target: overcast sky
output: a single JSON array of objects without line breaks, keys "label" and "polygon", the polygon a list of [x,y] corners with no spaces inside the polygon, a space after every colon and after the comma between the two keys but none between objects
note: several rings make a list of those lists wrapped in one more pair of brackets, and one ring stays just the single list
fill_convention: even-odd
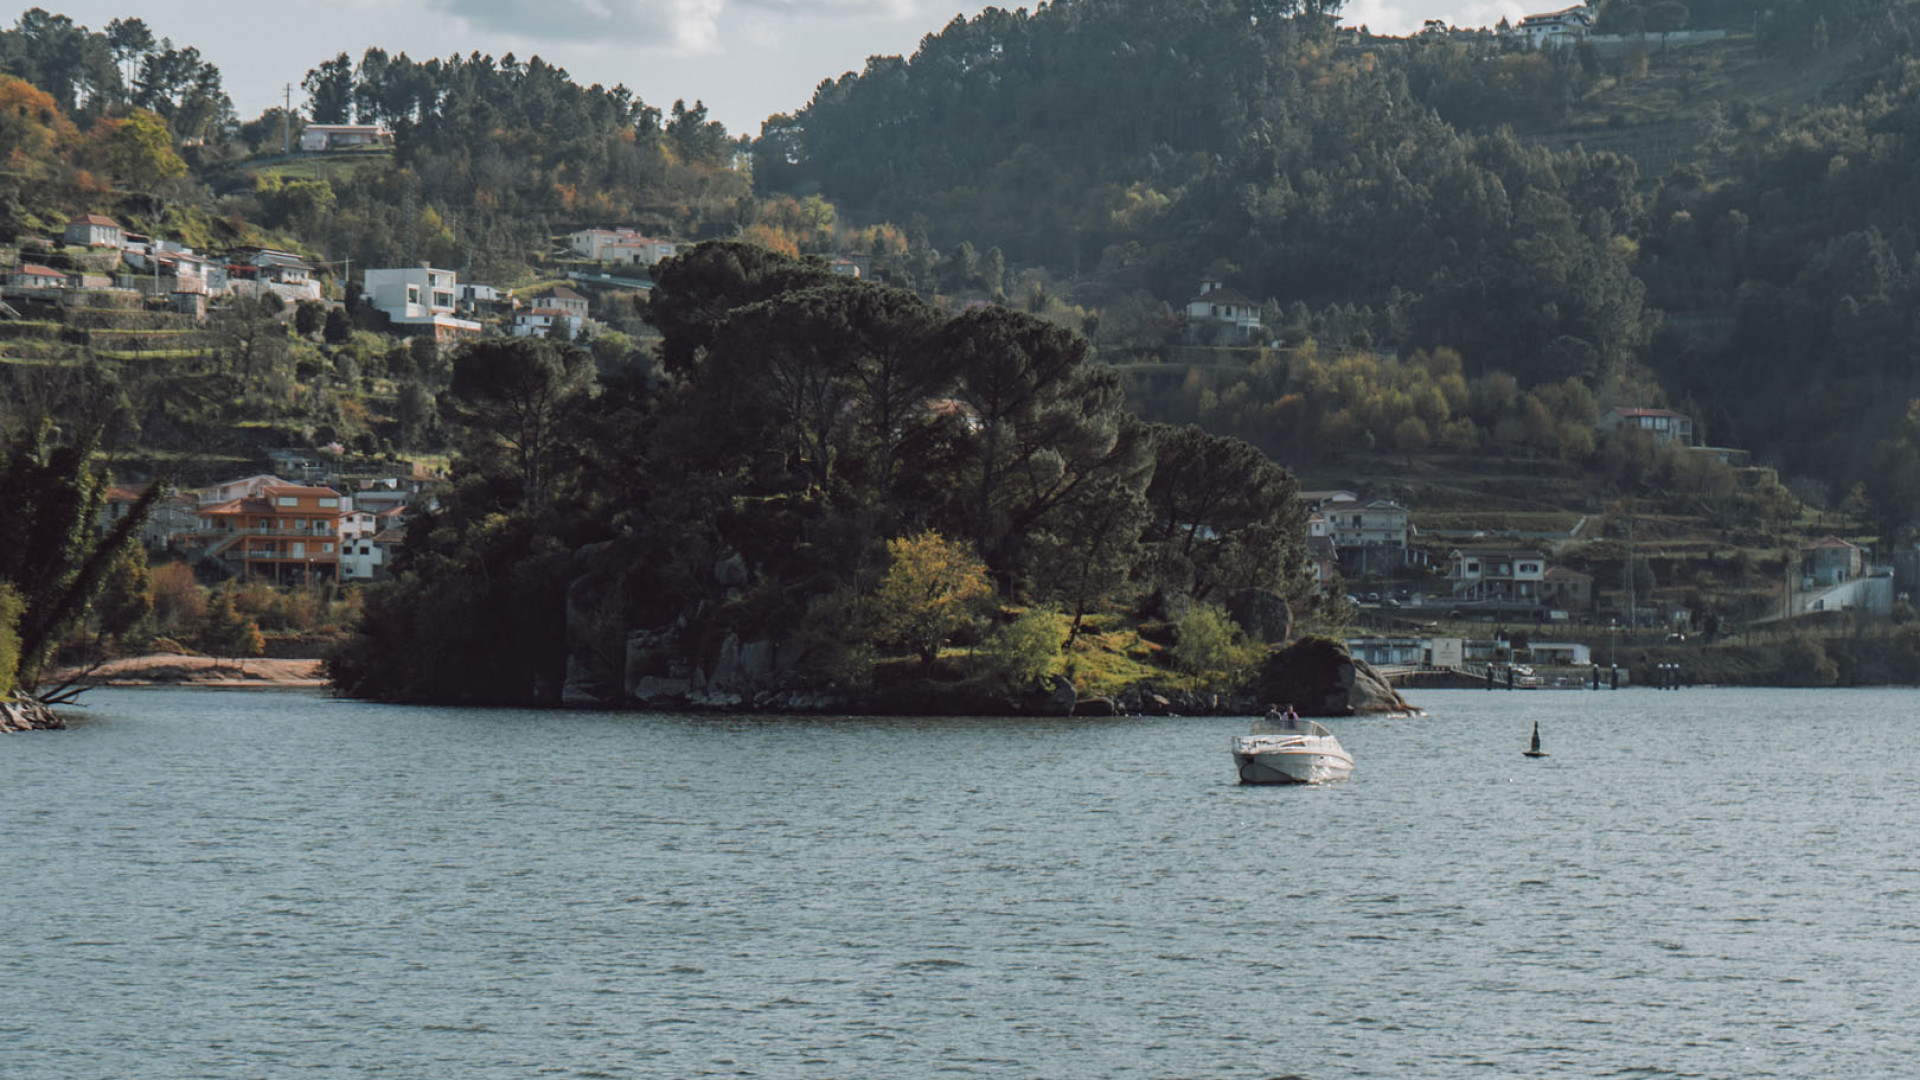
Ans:
[{"label": "overcast sky", "polygon": [[[675,99],[700,100],[734,133],[756,134],[767,115],[800,109],[821,81],[861,67],[870,54],[912,54],[921,39],[959,15],[972,16],[986,4],[951,0],[413,0],[152,0],[86,0],[64,4],[38,0],[40,5],[98,31],[119,16],[137,15],[177,46],[193,45],[222,71],[228,92],[244,120],[282,102],[289,82],[296,108],[305,101],[299,83],[309,68],[343,51],[356,60],[369,45],[421,59],[480,51],[491,55],[542,56],[584,83],[625,84],[650,104],[667,109]],[[1533,10],[1553,10],[1572,0],[1545,0],[1530,7],[1519,0],[1348,0],[1342,22],[1396,35],[1416,29],[1429,17],[1464,26],[1486,25]],[[1021,0],[1000,0],[1003,7],[1021,7]]]}]

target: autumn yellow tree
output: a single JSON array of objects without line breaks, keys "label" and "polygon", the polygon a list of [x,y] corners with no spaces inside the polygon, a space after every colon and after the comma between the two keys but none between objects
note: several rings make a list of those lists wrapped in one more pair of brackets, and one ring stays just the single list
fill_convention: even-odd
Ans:
[{"label": "autumn yellow tree", "polygon": [[966,544],[949,540],[932,530],[888,541],[890,567],[873,598],[874,626],[879,640],[912,650],[929,666],[949,638],[973,621],[980,605],[994,593],[984,562]]},{"label": "autumn yellow tree", "polygon": [[134,190],[151,191],[162,182],[186,174],[187,165],[172,148],[172,137],[163,119],[154,113],[134,108],[125,118],[102,117],[89,132],[87,151],[90,160]]}]

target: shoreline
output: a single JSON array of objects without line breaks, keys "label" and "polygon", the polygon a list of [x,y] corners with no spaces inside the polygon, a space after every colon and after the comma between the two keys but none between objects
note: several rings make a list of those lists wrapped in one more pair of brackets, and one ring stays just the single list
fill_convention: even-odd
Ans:
[{"label": "shoreline", "polygon": [[89,668],[67,668],[48,673],[49,682],[72,680],[77,687],[124,688],[186,686],[201,688],[252,689],[323,689],[331,686],[318,659],[249,658],[236,660],[169,654],[157,654],[112,660]]}]

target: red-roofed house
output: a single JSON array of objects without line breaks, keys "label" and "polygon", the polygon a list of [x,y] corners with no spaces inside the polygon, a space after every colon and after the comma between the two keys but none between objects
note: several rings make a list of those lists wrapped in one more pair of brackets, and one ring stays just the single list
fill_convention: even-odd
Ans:
[{"label": "red-roofed house", "polygon": [[6,274],[5,282],[9,287],[39,289],[66,288],[69,284],[69,279],[65,272],[38,264],[24,263]]},{"label": "red-roofed house", "polygon": [[122,228],[112,219],[96,214],[88,214],[70,221],[65,228],[63,238],[66,243],[78,246],[120,248],[124,238]]}]

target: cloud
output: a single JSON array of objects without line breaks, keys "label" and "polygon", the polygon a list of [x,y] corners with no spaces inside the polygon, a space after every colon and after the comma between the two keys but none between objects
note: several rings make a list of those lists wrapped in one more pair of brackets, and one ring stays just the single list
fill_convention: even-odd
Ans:
[{"label": "cloud", "polygon": [[665,48],[677,52],[696,52],[710,50],[718,36],[718,22],[726,0],[519,0],[428,0],[433,9],[463,21],[474,30],[537,40]]},{"label": "cloud", "polygon": [[918,0],[536,0],[428,0],[434,10],[461,20],[474,30],[553,42],[572,42],[596,45],[654,47],[677,53],[708,53],[716,48],[730,8],[737,9],[737,18],[751,20],[770,18],[813,19],[904,19],[918,14]]}]

